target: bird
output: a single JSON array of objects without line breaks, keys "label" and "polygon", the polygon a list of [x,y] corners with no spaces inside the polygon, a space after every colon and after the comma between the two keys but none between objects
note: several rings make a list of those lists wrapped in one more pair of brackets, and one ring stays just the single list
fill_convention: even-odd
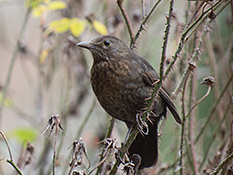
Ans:
[{"label": "bird", "polygon": [[[90,75],[91,85],[95,95],[100,104],[107,113],[111,116],[126,123],[126,124],[130,132],[138,124],[137,117],[141,115],[147,104],[148,100],[151,96],[159,77],[152,65],[144,58],[138,55],[132,50],[121,40],[115,36],[107,35],[100,35],[88,42],[81,42],[77,43],[77,46],[87,49],[90,51],[93,57],[93,63]],[[176,108],[170,96],[162,85],[157,95],[153,100],[152,109],[147,122],[148,128],[148,134],[143,134],[139,133],[134,140],[128,150],[130,156],[136,154],[140,156],[141,160],[139,168],[140,170],[154,166],[157,162],[158,156],[158,136],[157,132],[158,124],[161,118],[166,116],[167,108],[169,109],[177,123],[181,125],[181,120]]]}]

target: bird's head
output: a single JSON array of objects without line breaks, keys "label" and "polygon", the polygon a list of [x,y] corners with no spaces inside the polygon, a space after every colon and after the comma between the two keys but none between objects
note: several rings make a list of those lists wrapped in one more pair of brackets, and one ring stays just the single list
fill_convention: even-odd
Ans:
[{"label": "bird's head", "polygon": [[103,61],[105,61],[113,59],[119,59],[123,58],[127,56],[127,54],[132,53],[132,51],[119,39],[113,36],[107,35],[102,35],[95,38],[90,42],[81,42],[77,43],[77,46],[90,50],[93,56],[94,60],[94,64]]}]

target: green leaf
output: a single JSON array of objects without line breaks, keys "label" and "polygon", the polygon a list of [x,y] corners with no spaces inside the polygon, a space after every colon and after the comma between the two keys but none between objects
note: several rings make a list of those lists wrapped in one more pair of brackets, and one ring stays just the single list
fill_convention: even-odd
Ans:
[{"label": "green leaf", "polygon": [[74,18],[72,20],[71,18],[70,25],[70,30],[73,36],[74,35],[75,37],[79,37],[83,32],[85,28],[85,23],[86,25],[85,21]]},{"label": "green leaf", "polygon": [[20,143],[23,143],[27,141],[32,142],[34,142],[36,139],[38,134],[36,130],[34,129],[36,128],[30,128],[32,127],[25,128],[25,127],[23,128],[18,128],[13,130],[8,133],[8,136],[9,138],[13,138],[17,139]]},{"label": "green leaf", "polygon": [[68,18],[63,18],[59,20],[57,20],[50,22],[49,27],[49,29],[55,32],[60,33],[66,32],[69,28],[70,26],[70,19]]},{"label": "green leaf", "polygon": [[102,23],[96,20],[95,19],[92,23],[92,24],[94,28],[98,33],[103,35],[108,34],[106,26]]},{"label": "green leaf", "polygon": [[66,4],[64,2],[60,1],[53,1],[48,4],[48,9],[51,10],[55,10],[62,9],[66,8]]}]

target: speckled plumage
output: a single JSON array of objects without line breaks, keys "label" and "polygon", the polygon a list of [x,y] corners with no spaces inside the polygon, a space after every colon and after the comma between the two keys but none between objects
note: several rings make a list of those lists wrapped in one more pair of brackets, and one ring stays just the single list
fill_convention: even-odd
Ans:
[{"label": "speckled plumage", "polygon": [[[138,55],[128,48],[122,41],[115,37],[107,35],[103,35],[94,39],[89,43],[78,43],[78,46],[86,48],[90,50],[93,56],[94,60],[91,72],[91,84],[94,92],[98,100],[107,113],[113,117],[123,121],[130,127],[134,126],[136,123],[136,114],[141,112],[146,105],[146,98],[150,97],[154,88],[154,82],[159,79],[156,72],[146,59]],[[157,124],[160,118],[166,115],[166,108],[168,107],[171,112],[178,123],[181,123],[179,116],[174,105],[167,92],[162,88],[161,88],[158,96],[155,98],[153,106],[153,111],[156,116],[151,116],[150,118],[154,124],[148,123],[149,127],[149,135],[143,136],[139,134],[130,147],[129,152],[131,155],[136,153],[141,156],[142,160],[140,168],[153,166],[157,160]]]}]

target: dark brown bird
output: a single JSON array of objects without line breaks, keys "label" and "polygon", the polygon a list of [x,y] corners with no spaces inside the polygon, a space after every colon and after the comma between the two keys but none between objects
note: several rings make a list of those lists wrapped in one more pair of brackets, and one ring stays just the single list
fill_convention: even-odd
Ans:
[{"label": "dark brown bird", "polygon": [[[94,92],[99,102],[108,114],[115,118],[125,122],[129,129],[131,129],[137,124],[136,119],[136,115],[141,113],[142,109],[146,107],[146,99],[150,98],[155,85],[154,84],[159,77],[156,72],[146,59],[136,54],[130,49],[119,39],[115,37],[107,35],[103,35],[94,39],[89,43],[81,42],[76,45],[90,50],[93,56],[94,60],[91,70],[91,84]],[[166,108],[168,108],[174,117],[177,123],[181,124],[181,121],[176,109],[169,95],[164,88],[161,88],[157,96],[154,100],[153,107],[153,114],[149,117],[153,124],[150,122],[147,123],[149,127],[149,134],[147,135],[138,134],[136,138],[128,150],[130,155],[136,154],[140,155],[142,160],[141,162],[140,169],[147,167],[150,167],[156,164],[158,155],[157,140],[157,126],[159,121],[162,116],[166,117]]]}]

